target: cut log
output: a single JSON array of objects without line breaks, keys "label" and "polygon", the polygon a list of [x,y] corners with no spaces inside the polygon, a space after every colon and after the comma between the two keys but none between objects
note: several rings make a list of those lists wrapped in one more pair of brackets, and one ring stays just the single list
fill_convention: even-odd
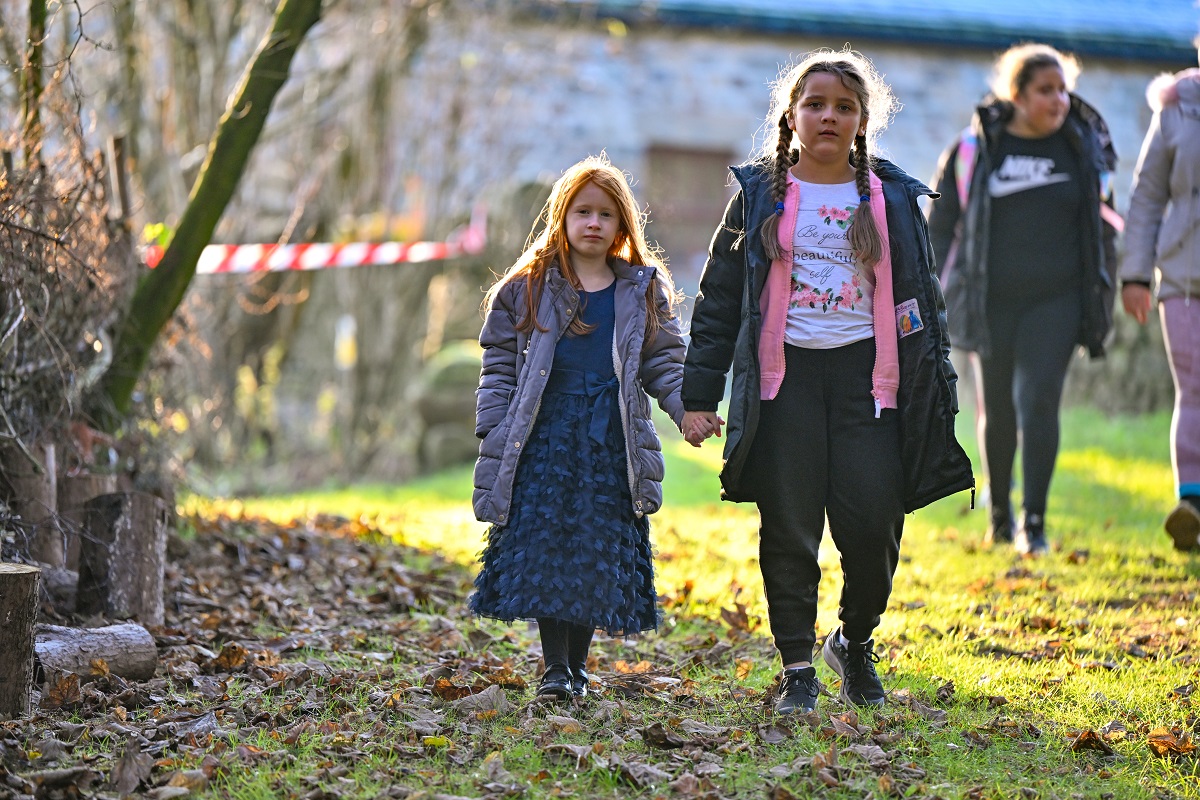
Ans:
[{"label": "cut log", "polygon": [[52,682],[63,675],[74,674],[84,679],[98,676],[108,672],[130,680],[148,680],[154,675],[158,662],[155,640],[145,628],[132,622],[96,628],[86,629],[44,625],[36,626],[34,647],[37,661],[48,681]]},{"label": "cut log", "polygon": [[163,583],[169,511],[162,499],[141,492],[105,494],[86,502],[86,537],[82,541],[76,609],[79,614],[102,614],[111,619],[135,619],[148,627],[162,625],[164,616]]},{"label": "cut log", "polygon": [[28,554],[32,560],[58,567],[65,566],[65,555],[62,534],[57,520],[55,448],[53,444],[38,444],[27,449],[12,445],[0,449],[0,490],[14,513],[22,519],[21,530],[24,534],[25,547],[18,536],[18,549]]},{"label": "cut log", "polygon": [[0,719],[21,717],[29,714],[34,666],[34,628],[39,602],[40,568],[12,563],[0,563]]},{"label": "cut log", "polygon": [[78,571],[82,535],[86,535],[85,505],[87,501],[104,494],[110,494],[117,491],[117,476],[113,474],[84,474],[75,476],[64,476],[59,478],[57,489],[57,506],[65,537],[65,565],[68,570]]}]

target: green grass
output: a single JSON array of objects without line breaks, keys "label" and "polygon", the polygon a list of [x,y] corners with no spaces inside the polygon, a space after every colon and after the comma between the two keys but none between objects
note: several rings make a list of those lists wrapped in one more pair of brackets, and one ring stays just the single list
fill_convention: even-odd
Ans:
[{"label": "green grass", "polygon": [[[843,711],[834,699],[822,699],[825,725],[794,724],[779,743],[762,734],[774,721],[762,703],[779,667],[767,631],[757,559],[757,517],[753,507],[718,502],[719,445],[691,448],[675,436],[668,437],[664,509],[652,519],[659,592],[666,598],[664,627],[656,634],[632,640],[600,640],[596,647],[602,676],[610,681],[617,661],[649,661],[657,670],[693,684],[684,694],[678,684],[636,697],[611,692],[569,712],[584,724],[582,733],[562,733],[542,715],[525,710],[488,720],[452,719],[446,727],[456,749],[444,753],[403,740],[422,754],[368,759],[357,796],[372,797],[380,774],[420,791],[479,797],[490,753],[502,753],[504,767],[531,797],[669,796],[665,783],[634,789],[609,758],[648,762],[673,776],[712,763],[711,797],[762,797],[775,784],[798,797],[1053,798],[1200,797],[1197,755],[1163,759],[1151,753],[1147,736],[1162,725],[1196,736],[1200,727],[1187,687],[1199,685],[1200,558],[1173,551],[1160,523],[1173,502],[1166,415],[1112,420],[1083,408],[1065,413],[1062,444],[1047,517],[1052,551],[1042,559],[1022,562],[1009,550],[982,547],[987,514],[962,493],[909,516],[890,608],[877,632],[885,686],[896,694],[885,711],[860,714],[892,758],[885,777],[848,752],[852,740],[832,737],[827,716]],[[192,511],[223,512],[283,520],[326,514],[355,518],[405,544],[438,552],[472,570],[486,529],[470,515],[470,469],[460,469],[399,487],[361,486],[281,497],[188,501]],[[671,751],[650,749],[633,733],[657,721],[680,731],[686,720],[720,726],[730,738],[724,745]],[[827,539],[823,546],[818,635],[836,627],[840,575],[837,554]],[[459,620],[463,630],[475,626],[492,636],[494,651],[533,672],[525,652],[533,629]],[[250,771],[223,784],[228,797],[264,797],[283,786],[296,795],[298,778],[285,769],[282,777]],[[626,744],[602,746],[595,758],[569,764],[548,754],[552,745],[606,743],[615,732]],[[1119,727],[1126,733],[1109,735],[1112,757],[1069,746],[1077,732]],[[832,746],[842,753],[831,785],[811,764]],[[736,603],[745,605],[749,631],[732,630],[717,617]],[[398,659],[377,687],[412,679],[414,664]],[[590,717],[614,699],[619,701],[621,722]],[[970,420],[959,419],[960,438],[977,464]],[[371,702],[353,704],[367,710],[360,730],[371,731]],[[294,762],[311,766],[319,757],[297,750]],[[836,679],[822,664],[819,677],[830,687]]]}]

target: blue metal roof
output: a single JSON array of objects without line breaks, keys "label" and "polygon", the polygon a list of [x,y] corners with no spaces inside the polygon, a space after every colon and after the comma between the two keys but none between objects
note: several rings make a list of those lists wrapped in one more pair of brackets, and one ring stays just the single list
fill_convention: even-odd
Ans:
[{"label": "blue metal roof", "polygon": [[1200,11],[1195,0],[960,0],[858,0],[818,3],[801,0],[550,0],[545,6],[578,9],[580,13],[611,17],[630,23],[655,23],[689,27],[725,27],[790,34],[859,38],[996,49],[1021,41],[1040,41],[1080,54],[1169,62],[1195,62],[1196,48],[1192,41],[1200,28]]}]

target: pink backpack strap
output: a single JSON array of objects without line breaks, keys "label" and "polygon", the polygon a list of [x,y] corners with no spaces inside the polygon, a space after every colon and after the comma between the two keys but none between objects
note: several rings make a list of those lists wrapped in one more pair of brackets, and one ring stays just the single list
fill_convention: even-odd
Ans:
[{"label": "pink backpack strap", "polygon": [[975,164],[975,160],[978,144],[976,136],[969,126],[961,131],[959,144],[955,156],[955,167],[956,185],[960,209],[966,209],[971,180]]}]

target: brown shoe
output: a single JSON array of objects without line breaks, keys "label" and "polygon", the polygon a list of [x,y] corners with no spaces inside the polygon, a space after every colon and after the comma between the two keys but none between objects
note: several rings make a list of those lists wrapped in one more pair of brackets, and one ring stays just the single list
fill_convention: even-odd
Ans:
[{"label": "brown shoe", "polygon": [[1200,511],[1190,502],[1182,499],[1166,518],[1164,527],[1173,540],[1175,549],[1182,551],[1196,550],[1200,545]]}]

